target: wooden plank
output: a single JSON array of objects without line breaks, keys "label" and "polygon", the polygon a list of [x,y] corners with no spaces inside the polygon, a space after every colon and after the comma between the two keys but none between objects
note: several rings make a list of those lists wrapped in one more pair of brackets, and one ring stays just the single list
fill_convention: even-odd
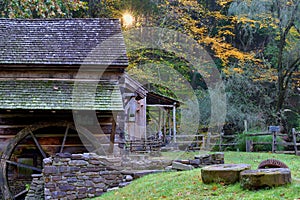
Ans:
[{"label": "wooden plank", "polygon": [[272,142],[253,142],[253,145],[265,145],[272,144]]},{"label": "wooden plank", "polygon": [[234,146],[238,144],[236,143],[229,143],[225,144],[220,144],[223,146]]},{"label": "wooden plank", "polygon": [[234,135],[222,135],[222,138],[236,138],[236,136]]},{"label": "wooden plank", "polygon": [[261,136],[268,135],[272,135],[272,133],[268,132],[260,132],[262,133],[258,133],[246,134],[246,136]]},{"label": "wooden plank", "polygon": [[203,134],[199,135],[180,135],[182,134],[175,136],[178,138],[191,137],[202,137],[207,136]]}]

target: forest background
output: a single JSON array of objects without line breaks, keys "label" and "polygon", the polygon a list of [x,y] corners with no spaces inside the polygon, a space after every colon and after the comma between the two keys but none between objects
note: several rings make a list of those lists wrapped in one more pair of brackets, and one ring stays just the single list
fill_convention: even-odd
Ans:
[{"label": "forest background", "polygon": [[[208,52],[220,72],[225,88],[227,101],[226,105],[227,109],[225,127],[233,132],[239,132],[244,130],[244,122],[247,121],[249,128],[262,130],[271,125],[281,125],[284,132],[289,133],[292,128],[300,128],[300,75],[299,71],[300,59],[300,0],[121,0],[27,0],[0,0],[0,15],[4,18],[119,18],[123,22],[124,30],[143,27],[158,27],[178,31],[191,37]],[[172,53],[154,49],[144,49],[128,53],[130,63],[128,69],[137,79],[150,79],[159,75],[160,71],[159,65],[166,65],[182,75],[189,83],[197,96],[200,111],[199,130],[207,129],[211,112],[211,95],[200,72],[186,60]],[[149,90],[153,90],[164,95],[176,98],[167,88],[158,84],[152,84],[147,86]],[[145,73],[147,77],[140,76],[140,66],[145,63],[157,65],[157,72]],[[123,17],[126,13],[133,20],[131,24],[125,24]],[[179,88],[182,83],[179,79],[177,83],[169,82]]]}]

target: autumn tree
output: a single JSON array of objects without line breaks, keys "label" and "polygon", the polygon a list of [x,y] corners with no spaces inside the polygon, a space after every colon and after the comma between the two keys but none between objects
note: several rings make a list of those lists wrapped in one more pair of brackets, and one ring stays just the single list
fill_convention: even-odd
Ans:
[{"label": "autumn tree", "polygon": [[[288,92],[292,85],[291,84],[292,80],[298,72],[300,63],[300,50],[299,46],[300,42],[300,0],[274,0],[260,1],[256,0],[248,1],[238,1],[240,0],[232,2],[230,10],[231,14],[237,15],[239,19],[246,20],[252,24],[248,23],[255,31],[265,30],[266,34],[268,35],[266,43],[261,49],[261,57],[264,61],[264,66],[268,66],[268,77],[262,74],[265,78],[276,77],[274,78],[270,78],[277,82],[277,88],[276,109],[278,113],[278,117],[279,123],[283,123],[283,112],[285,105]],[[248,31],[251,35],[254,32],[254,31]]]}]

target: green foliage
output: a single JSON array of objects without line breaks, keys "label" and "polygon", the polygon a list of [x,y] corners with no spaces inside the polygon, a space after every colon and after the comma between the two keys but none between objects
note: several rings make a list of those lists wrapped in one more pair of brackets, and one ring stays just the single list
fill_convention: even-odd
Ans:
[{"label": "green foliage", "polygon": [[248,120],[247,121],[250,127],[266,127],[274,117],[275,113],[275,108],[274,106],[275,102],[276,88],[275,84],[263,81],[254,81],[252,77],[255,75],[248,69],[244,74],[234,73],[229,77],[225,80],[227,99],[227,121],[236,125],[239,129],[244,130],[244,120]]},{"label": "green foliage", "polygon": [[42,0],[33,0],[25,1],[13,0],[7,1],[9,0],[4,0],[0,6],[0,12],[2,17],[9,18],[63,18],[78,17],[82,17],[84,12],[87,8],[86,3],[78,0],[74,1],[64,0],[57,0],[53,1],[47,0],[46,1]]}]

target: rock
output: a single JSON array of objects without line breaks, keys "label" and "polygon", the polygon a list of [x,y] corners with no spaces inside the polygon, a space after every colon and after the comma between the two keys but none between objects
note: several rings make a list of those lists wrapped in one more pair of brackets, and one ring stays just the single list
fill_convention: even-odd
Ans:
[{"label": "rock", "polygon": [[194,169],[194,167],[190,165],[184,164],[183,164],[179,162],[174,161],[173,163],[172,161],[172,169],[181,170],[190,170]]},{"label": "rock", "polygon": [[215,165],[207,166],[201,169],[201,175],[203,183],[207,184],[210,183],[217,183],[232,184],[238,182],[240,177],[240,172],[245,170],[249,170],[252,166],[248,164],[218,164],[220,165]]},{"label": "rock", "polygon": [[134,178],[130,175],[126,175],[125,180],[128,181],[132,181],[133,179]]},{"label": "rock", "polygon": [[268,187],[274,187],[284,185],[290,183],[291,183],[291,173],[289,169],[287,168],[271,168],[267,169],[248,170],[241,172],[240,176],[241,186],[245,189],[253,190]]},{"label": "rock", "polygon": [[52,164],[53,160],[52,158],[47,158],[43,159],[43,161],[44,165],[48,165]]},{"label": "rock", "polygon": [[130,184],[132,182],[121,182],[119,185],[120,188],[124,187]]},{"label": "rock", "polygon": [[172,166],[168,166],[164,169],[167,171],[171,171],[172,170]]}]

